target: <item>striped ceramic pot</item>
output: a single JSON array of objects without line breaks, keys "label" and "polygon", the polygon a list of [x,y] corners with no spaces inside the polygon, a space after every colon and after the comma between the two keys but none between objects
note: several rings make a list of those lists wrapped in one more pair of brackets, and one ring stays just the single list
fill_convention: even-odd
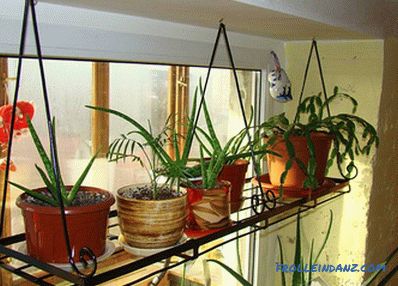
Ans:
[{"label": "striped ceramic pot", "polygon": [[159,200],[141,200],[133,198],[127,198],[122,194],[131,189],[142,185],[131,185],[120,188],[117,192],[117,204],[119,223],[120,228],[125,240],[130,246],[140,248],[164,248],[175,244],[181,239],[184,230],[187,213],[186,207],[187,203],[187,196],[185,192],[179,197],[171,199]]},{"label": "striped ceramic pot", "polygon": [[187,229],[192,230],[208,230],[222,228],[231,225],[230,214],[230,190],[231,184],[226,181],[221,181],[218,187],[210,189],[191,188],[187,188],[188,196],[188,208],[189,212],[187,222]]}]

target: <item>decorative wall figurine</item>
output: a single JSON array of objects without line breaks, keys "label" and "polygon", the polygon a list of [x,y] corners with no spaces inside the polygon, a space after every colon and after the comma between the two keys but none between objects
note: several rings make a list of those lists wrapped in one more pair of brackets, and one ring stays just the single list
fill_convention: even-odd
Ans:
[{"label": "decorative wall figurine", "polygon": [[276,100],[283,103],[287,102],[292,100],[291,89],[290,87],[291,85],[290,81],[285,71],[281,68],[279,60],[275,52],[271,50],[271,54],[273,57],[275,68],[268,75],[268,80],[270,84],[270,95]]}]

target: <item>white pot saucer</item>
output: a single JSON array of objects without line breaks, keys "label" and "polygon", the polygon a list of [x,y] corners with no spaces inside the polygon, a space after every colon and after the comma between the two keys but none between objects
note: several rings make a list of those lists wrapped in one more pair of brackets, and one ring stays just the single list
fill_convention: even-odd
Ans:
[{"label": "white pot saucer", "polygon": [[[108,240],[106,242],[105,249],[104,253],[101,256],[97,257],[97,262],[99,262],[103,261],[108,258],[114,253],[115,249],[115,245],[112,241]],[[72,266],[68,263],[49,263],[49,264],[66,271],[72,271]],[[24,242],[18,249],[18,251],[24,254],[27,254],[26,248],[26,244]],[[78,269],[84,269],[84,267],[82,263],[77,261],[76,265]],[[88,266],[89,268],[92,263],[92,261],[88,261]]]},{"label": "white pot saucer", "polygon": [[124,249],[127,252],[136,256],[145,257],[152,255],[165,250],[181,244],[185,243],[188,239],[186,235],[183,235],[181,239],[174,245],[169,247],[161,248],[141,248],[130,246],[125,240],[124,235],[120,234],[118,239],[120,244]]}]

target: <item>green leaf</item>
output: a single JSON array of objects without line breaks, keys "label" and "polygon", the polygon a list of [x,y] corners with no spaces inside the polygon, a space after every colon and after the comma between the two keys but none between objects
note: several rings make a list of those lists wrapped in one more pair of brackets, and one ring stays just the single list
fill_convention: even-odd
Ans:
[{"label": "green leaf", "polygon": [[217,264],[223,268],[233,276],[241,285],[246,286],[252,286],[252,284],[251,284],[244,278],[228,266],[221,262],[213,259],[209,259],[205,261],[215,263]]},{"label": "green leaf", "polygon": [[[314,239],[312,239],[310,249],[309,264],[310,268],[313,264],[313,255],[314,243]],[[311,268],[308,275],[308,283],[311,283],[312,279],[312,273]]]},{"label": "green leaf", "polygon": [[[295,265],[299,265],[301,262],[301,236],[300,217],[300,213],[297,214],[296,227],[296,241],[295,250],[294,263]],[[295,271],[293,274],[293,278],[292,283],[294,285],[301,285],[301,276],[299,272]]]},{"label": "green leaf", "polygon": [[155,138],[147,131],[145,127],[144,127],[135,120],[123,113],[115,110],[102,107],[85,105],[87,106],[85,107],[95,110],[109,113],[117,116],[121,118],[129,123],[139,130],[137,131],[141,132],[139,133],[143,138],[145,141],[158,156],[159,158],[164,164],[169,163],[174,163],[171,161],[173,161],[167,153]]},{"label": "green leaf", "polygon": [[326,245],[330,235],[333,222],[333,212],[334,211],[330,210],[330,218],[328,227],[325,238],[319,251],[315,258],[314,263],[315,264],[317,263],[319,258],[323,251]]},{"label": "green leaf", "polygon": [[36,164],[35,163],[35,167],[38,172],[40,175],[47,188],[55,201],[59,200],[58,199],[56,192],[56,186],[53,185],[47,177],[44,171]]},{"label": "green leaf", "polygon": [[[62,176],[59,164],[58,155],[58,149],[55,124],[55,117],[53,117],[52,122],[52,127],[54,143],[54,149],[55,157],[57,168],[58,175],[61,191],[62,196],[64,199],[67,195],[67,194],[66,188],[63,182]],[[54,186],[56,190],[56,182],[54,185]]]},{"label": "green leaf", "polygon": [[186,163],[188,159],[194,137],[195,131],[194,120],[196,116],[197,96],[198,88],[196,88],[192,104],[192,107],[190,116],[188,119],[188,121],[187,134],[184,146],[183,153],[181,157],[181,161]]},{"label": "green leaf", "polygon": [[215,131],[213,126],[209,111],[208,110],[207,105],[205,100],[203,98],[203,109],[205,117],[207,128],[209,132],[210,138],[211,136],[213,148],[217,150],[221,150],[222,148]]},{"label": "green leaf", "polygon": [[87,175],[94,162],[98,154],[97,152],[91,159],[81,175],[76,182],[70,191],[68,196],[67,201],[70,203],[72,203],[76,196],[77,192],[78,192],[80,187]]},{"label": "green leaf", "polygon": [[202,183],[204,187],[204,188],[208,188],[207,175],[206,164],[204,158],[203,152],[203,148],[204,147],[200,146],[200,163],[202,179]]},{"label": "green leaf", "polygon": [[36,148],[39,154],[44,166],[51,181],[54,186],[56,184],[56,180],[54,176],[54,171],[52,165],[52,163],[49,158],[33,125],[29,117],[27,117],[27,121],[29,130]]},{"label": "green leaf", "polygon": [[[279,252],[281,261],[280,263],[283,265],[284,264],[283,251],[282,243],[279,235],[277,235],[277,237],[280,253]],[[286,279],[285,272],[283,271],[281,271],[281,276],[282,286],[286,286]]]},{"label": "green leaf", "polygon": [[36,192],[25,187],[16,183],[14,183],[10,181],[8,181],[9,183],[15,187],[16,187],[23,191],[32,197],[37,199],[43,202],[47,203],[52,206],[58,206],[57,202],[52,199],[49,197],[42,194],[38,192]]}]

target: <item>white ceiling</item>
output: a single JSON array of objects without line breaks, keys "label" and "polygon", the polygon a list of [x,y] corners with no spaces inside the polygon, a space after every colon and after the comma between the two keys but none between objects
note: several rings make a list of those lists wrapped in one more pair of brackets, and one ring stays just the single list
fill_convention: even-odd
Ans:
[{"label": "white ceiling", "polygon": [[[363,7],[369,10],[374,7],[374,0],[361,0],[351,1],[351,4],[355,2],[360,4],[366,2],[368,6],[362,4],[362,10],[355,7],[350,6],[351,11],[359,11],[358,16],[346,17],[340,22],[331,23],[332,15],[327,15],[324,22],[320,13],[317,18],[310,15],[306,18],[302,16],[292,15],[292,13],[283,13],[279,11],[264,8],[265,3],[271,1],[246,0],[143,0],[39,0],[44,2],[110,12],[139,16],[173,22],[214,28],[222,17],[229,30],[242,33],[268,37],[285,40],[307,40],[314,37],[318,39],[357,39],[378,38],[378,34],[362,29],[355,29],[355,26],[348,27],[351,21],[357,20],[354,24],[358,27],[364,26],[374,28],[378,25],[375,17],[369,17],[369,13]],[[336,15],[341,10],[338,20],[344,15],[344,6],[335,8]],[[396,0],[389,0],[389,5],[396,7]],[[385,16],[373,11],[372,15],[381,18]],[[392,17],[388,25],[393,26],[396,18]],[[329,8],[325,7],[324,11],[328,14]],[[336,1],[344,4],[346,1]],[[383,0],[377,0],[380,4]],[[368,23],[363,22],[367,19]],[[275,1],[280,3],[284,1]]]}]

